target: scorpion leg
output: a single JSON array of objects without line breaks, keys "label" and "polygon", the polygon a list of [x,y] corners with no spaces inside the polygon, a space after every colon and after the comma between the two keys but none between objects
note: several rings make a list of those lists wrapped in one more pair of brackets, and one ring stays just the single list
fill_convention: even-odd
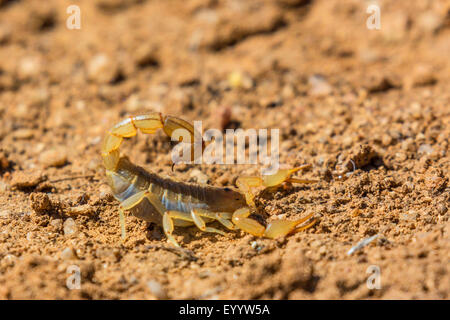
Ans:
[{"label": "scorpion leg", "polygon": [[145,198],[150,202],[161,215],[163,215],[165,211],[164,207],[160,200],[154,195],[148,191],[142,191],[133,195],[122,202],[119,207],[120,220],[122,239],[125,239],[126,235],[125,228],[125,221],[124,212],[129,210],[136,206]]},{"label": "scorpion leg", "polygon": [[[139,192],[130,197],[121,203],[119,207],[121,226],[122,234],[122,238],[125,239],[125,224],[123,214],[123,212],[131,209],[139,204],[144,198],[148,200],[153,206],[163,217],[163,229],[167,237],[169,242],[176,246],[180,246],[179,245],[172,235],[173,230],[174,228],[172,220],[161,201],[158,198],[158,197],[147,190]],[[182,218],[180,217],[174,217],[177,218]]]},{"label": "scorpion leg", "polygon": [[249,207],[245,207],[243,208],[238,209],[233,213],[232,218],[232,222],[240,229],[246,232],[259,237],[263,236],[265,230],[264,226],[259,223],[255,220],[247,217],[251,214]]},{"label": "scorpion leg", "polygon": [[187,213],[176,211],[170,210],[163,213],[163,228],[169,242],[176,246],[181,246],[177,242],[172,235],[172,233],[174,230],[174,223],[173,219],[178,219],[186,221],[194,222],[199,229],[206,232],[210,232],[219,233],[223,235],[225,234],[223,232],[214,228],[206,227],[206,226],[203,220],[201,220],[197,215],[195,219],[194,216]]},{"label": "scorpion leg", "polygon": [[215,228],[209,227],[207,227],[205,222],[201,217],[199,213],[196,209],[192,209],[191,211],[191,215],[192,219],[197,227],[201,230],[207,232],[218,233],[222,235],[224,235],[226,234],[222,231]]},{"label": "scorpion leg", "polygon": [[181,247],[172,235],[174,228],[173,220],[171,218],[169,214],[170,213],[166,211],[163,215],[163,229],[169,242],[171,242],[174,246],[179,247]]},{"label": "scorpion leg", "polygon": [[255,207],[254,198],[255,196],[251,189],[258,187],[262,187],[266,188],[275,187],[280,185],[284,182],[299,183],[304,183],[308,184],[317,182],[317,180],[310,180],[304,179],[292,178],[291,175],[300,170],[310,167],[310,165],[305,165],[291,169],[278,170],[278,172],[272,175],[265,175],[261,177],[254,176],[244,177],[239,177],[236,182],[236,185],[245,196],[248,205],[253,208]]},{"label": "scorpion leg", "polygon": [[121,234],[123,241],[126,237],[125,222],[124,211],[130,210],[131,209],[137,205],[144,199],[146,191],[142,191],[142,192],[137,193],[123,201],[120,205],[119,208],[119,213],[121,230]]},{"label": "scorpion leg", "polygon": [[159,198],[155,195],[147,191],[145,194],[145,196],[148,200],[163,217],[163,230],[169,242],[178,247],[180,246],[173,236],[172,234],[174,229],[174,223],[172,219],[176,218],[186,220],[181,217],[174,217],[173,211],[167,211]]},{"label": "scorpion leg", "polygon": [[250,234],[261,237],[265,237],[274,239],[280,237],[285,236],[291,233],[299,232],[307,229],[313,226],[317,222],[314,220],[308,225],[297,228],[296,227],[306,221],[312,217],[313,213],[312,213],[305,217],[297,220],[292,221],[286,220],[275,220],[268,224],[266,228],[255,220],[247,217],[251,214],[249,207],[245,207],[237,210],[233,213],[232,220],[235,225],[240,229]]},{"label": "scorpion leg", "polygon": [[[233,213],[232,218],[233,223],[239,228],[248,233],[258,236],[264,236],[270,238],[275,238],[285,236],[290,233],[297,232],[305,230],[315,224],[316,220],[305,226],[297,228],[298,225],[308,220],[312,215],[293,221],[283,220],[276,220],[270,223],[266,228],[253,219],[248,218],[251,212],[249,208],[240,208]],[[280,186],[283,182],[298,183],[314,183],[318,181],[314,180],[311,180],[295,178],[291,178],[291,175],[298,171],[308,167],[311,165],[304,165],[291,169],[279,170],[278,172],[272,175],[265,175],[262,177],[241,177],[237,179],[236,183],[238,187],[245,196],[247,204],[252,208],[255,208],[254,198],[255,196],[252,191],[252,188],[261,187],[268,188]]]},{"label": "scorpion leg", "polygon": [[203,209],[198,208],[194,210],[199,216],[218,221],[220,223],[228,229],[231,230],[235,230],[235,228],[234,224],[230,221],[232,217],[232,214],[227,212],[213,212]]},{"label": "scorpion leg", "polygon": [[264,236],[273,239],[279,237],[285,236],[289,234],[299,232],[308,229],[316,223],[315,219],[309,224],[305,226],[297,228],[296,227],[306,221],[312,217],[313,212],[305,217],[294,221],[282,220],[275,220],[270,223],[267,227],[264,233]]}]

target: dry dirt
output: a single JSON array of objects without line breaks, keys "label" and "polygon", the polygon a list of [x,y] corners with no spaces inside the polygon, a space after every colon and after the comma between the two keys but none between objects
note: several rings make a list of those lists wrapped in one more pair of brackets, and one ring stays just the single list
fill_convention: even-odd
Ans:
[{"label": "dry dirt", "polygon": [[[218,299],[450,299],[449,145],[450,131],[450,1],[378,1],[381,8],[381,30],[369,30],[366,26],[368,1],[327,0],[223,0],[167,1],[145,0],[16,1],[0,0],[0,298],[5,299]],[[220,235],[203,233],[194,228],[177,228],[175,236],[184,249],[174,250],[166,241],[159,227],[127,216],[127,240],[121,243],[117,201],[110,195],[100,157],[100,146],[104,133],[121,118],[154,110],[192,120],[203,120],[203,128],[280,128],[280,162],[288,167],[309,163],[313,165],[302,176],[321,179],[317,184],[289,186],[256,198],[262,221],[279,218],[294,219],[313,212],[319,223],[309,230],[278,240],[261,239],[238,231]],[[206,180],[213,185],[232,185],[238,176],[260,173],[257,165],[178,165],[171,172],[170,143],[162,133],[151,136],[140,135],[124,144],[122,150],[136,163],[155,172],[191,182]],[[75,2],[81,8],[81,30],[66,28],[67,7]],[[74,267],[81,269],[81,289],[68,290],[66,283]],[[377,268],[380,272],[381,289],[370,289],[367,280]],[[348,256],[348,250],[362,240],[378,234],[370,244]]]}]

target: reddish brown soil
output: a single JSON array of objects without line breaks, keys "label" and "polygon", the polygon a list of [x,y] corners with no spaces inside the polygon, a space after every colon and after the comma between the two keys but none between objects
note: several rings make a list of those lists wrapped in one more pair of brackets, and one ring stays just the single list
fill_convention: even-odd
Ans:
[{"label": "reddish brown soil", "polygon": [[[75,1],[81,8],[81,30],[66,29],[67,8],[73,1],[0,1],[0,299],[102,299],[106,298],[287,299],[381,299],[449,299],[450,290],[449,153],[450,123],[450,2],[442,1],[381,1],[381,31],[366,28],[368,2],[332,0],[209,0],[183,1],[91,0]],[[121,118],[154,110],[192,120],[203,120],[203,128],[281,128],[281,162],[288,167],[309,163],[313,166],[303,177],[321,179],[318,184],[294,186],[257,197],[261,219],[299,218],[313,212],[319,222],[310,230],[277,240],[262,239],[237,231],[224,236],[199,232],[196,228],[177,228],[175,236],[184,249],[173,250],[158,227],[127,216],[127,240],[121,243],[117,201],[110,196],[100,157],[100,143],[105,132]],[[238,176],[259,173],[259,166],[223,165],[176,166],[172,173],[168,138],[159,133],[150,137],[140,135],[123,145],[123,153],[147,169],[195,183],[202,172],[212,185],[232,185]],[[68,267],[74,265],[81,269],[81,290],[67,289]],[[368,289],[369,266],[377,266],[381,273],[381,289]],[[350,256],[346,252],[359,241],[377,234],[379,238]],[[230,82],[230,74],[242,78]]]}]

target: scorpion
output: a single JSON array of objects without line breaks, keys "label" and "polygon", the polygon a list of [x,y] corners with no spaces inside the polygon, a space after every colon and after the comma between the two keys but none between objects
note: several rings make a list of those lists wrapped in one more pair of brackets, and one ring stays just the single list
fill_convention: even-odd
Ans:
[{"label": "scorpion", "polygon": [[162,226],[168,242],[175,246],[180,247],[173,235],[174,227],[186,227],[195,225],[199,230],[226,235],[223,231],[206,225],[216,220],[229,230],[240,229],[254,236],[272,238],[280,237],[307,229],[316,223],[315,219],[307,225],[300,225],[312,218],[312,213],[303,218],[292,221],[279,219],[271,222],[265,227],[257,221],[249,217],[256,210],[254,188],[261,187],[267,189],[280,186],[284,183],[313,183],[317,180],[307,180],[291,177],[295,173],[309,166],[305,165],[291,169],[278,170],[275,174],[258,176],[242,176],[237,178],[236,183],[237,188],[219,187],[189,183],[166,178],[135,165],[125,156],[121,156],[119,148],[124,139],[135,136],[139,130],[142,134],[152,134],[161,128],[169,138],[176,129],[184,129],[193,137],[195,133],[194,128],[188,121],[172,116],[165,116],[158,112],[153,112],[148,114],[129,117],[113,126],[104,139],[101,150],[107,181],[112,191],[113,196],[120,202],[119,212],[122,240],[126,239],[125,224],[125,212],[129,212],[140,219]]}]

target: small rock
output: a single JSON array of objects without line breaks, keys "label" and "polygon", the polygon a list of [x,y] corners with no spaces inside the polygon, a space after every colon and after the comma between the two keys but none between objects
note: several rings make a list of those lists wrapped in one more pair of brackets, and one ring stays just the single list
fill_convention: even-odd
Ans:
[{"label": "small rock", "polygon": [[119,72],[117,64],[105,54],[100,54],[93,57],[90,61],[88,65],[87,73],[89,79],[98,83],[108,83],[112,82],[118,76]]},{"label": "small rock", "polygon": [[17,257],[11,254],[7,254],[6,257],[5,255],[2,261],[5,261],[8,265],[13,266],[18,259]]},{"label": "small rock", "polygon": [[411,73],[408,74],[404,80],[404,85],[406,89],[410,89],[413,87],[421,87],[426,86],[433,85],[437,82],[437,78],[434,71],[430,66],[424,65],[417,65]]},{"label": "small rock", "polygon": [[270,96],[264,97],[259,100],[259,104],[264,107],[267,108],[272,108],[283,105],[283,101],[281,97],[277,95],[272,95]]},{"label": "small rock", "polygon": [[[0,24],[0,44],[2,44],[8,42],[10,39],[12,34],[12,30],[11,27],[5,24]],[[2,2],[3,1],[0,1],[0,5]]]},{"label": "small rock", "polygon": [[323,256],[326,255],[327,251],[327,250],[326,246],[321,246],[319,249],[319,254]]},{"label": "small rock", "polygon": [[158,240],[162,240],[164,238],[164,234],[162,232],[160,228],[158,228],[156,227],[149,231],[149,235],[151,239]]},{"label": "small rock", "polygon": [[138,47],[134,54],[134,58],[136,65],[142,68],[144,67],[151,66],[157,66],[159,65],[158,58],[155,51],[156,51],[153,45],[147,43],[142,45]]},{"label": "small rock", "polygon": [[432,154],[434,150],[433,149],[429,144],[423,144],[419,146],[418,151],[419,154],[426,154],[428,155]]},{"label": "small rock", "polygon": [[77,227],[75,222],[72,218],[68,218],[64,223],[63,226],[64,234],[68,236],[69,235],[71,235],[77,232]]},{"label": "small rock", "polygon": [[406,213],[401,213],[399,219],[405,221],[416,221],[418,216],[417,212],[413,210],[411,210]]},{"label": "small rock", "polygon": [[51,219],[50,225],[56,229],[57,230],[61,230],[63,226],[63,224],[62,219],[53,219],[52,221]]},{"label": "small rock", "polygon": [[316,74],[309,77],[308,82],[310,86],[310,90],[309,93],[314,96],[325,96],[329,95],[332,91],[332,87],[331,86],[326,80],[324,76]]},{"label": "small rock", "polygon": [[4,218],[5,219],[9,217],[11,213],[10,212],[9,210],[1,210],[0,213],[0,218]]},{"label": "small rock", "polygon": [[100,199],[104,200],[109,202],[110,201],[114,199],[113,195],[112,195],[110,187],[106,185],[101,185],[99,189],[99,195]]},{"label": "small rock", "polygon": [[121,256],[120,250],[116,248],[110,249],[112,248],[97,248],[95,253],[98,258],[110,261],[116,262],[120,260]]},{"label": "small rock", "polygon": [[366,86],[369,93],[373,93],[384,92],[397,87],[390,78],[385,77],[381,77],[379,78],[371,78],[368,80],[369,82]]},{"label": "small rock", "polygon": [[235,71],[231,73],[230,73],[228,77],[228,81],[229,85],[233,88],[240,88],[249,89],[253,87],[253,80],[248,75],[243,73],[239,71]]},{"label": "small rock", "polygon": [[18,189],[19,190],[25,190],[36,187],[37,185],[46,180],[46,176],[42,175],[42,173],[38,171],[34,170],[28,170],[24,171],[20,171],[14,172],[11,182],[11,186]]},{"label": "small rock", "polygon": [[314,248],[318,248],[318,247],[322,246],[322,242],[320,240],[316,240],[312,242],[311,242],[310,246]]},{"label": "small rock", "polygon": [[12,133],[14,139],[21,140],[25,140],[32,139],[34,136],[34,131],[30,129],[19,129],[15,131]]},{"label": "small rock", "polygon": [[223,175],[218,178],[217,178],[216,182],[221,185],[224,186],[228,185],[229,183],[229,176],[227,175]]},{"label": "small rock", "polygon": [[417,22],[418,27],[427,32],[435,32],[441,28],[444,23],[444,21],[443,17],[430,10],[423,13],[418,17]]},{"label": "small rock", "polygon": [[354,171],[355,170],[363,167],[370,164],[373,158],[377,157],[377,155],[376,151],[369,145],[365,144],[364,145],[360,145],[357,150],[352,150],[352,155],[351,155],[349,160],[345,163],[345,168],[350,171]]},{"label": "small rock", "polygon": [[382,145],[386,147],[392,144],[393,140],[391,136],[387,134],[383,134],[382,139],[381,137],[381,141]]},{"label": "small rock", "polygon": [[26,239],[29,241],[31,241],[34,237],[34,233],[32,232],[28,232],[26,235]]},{"label": "small rock", "polygon": [[41,164],[45,167],[59,167],[64,166],[67,162],[67,154],[65,150],[61,148],[57,148],[59,149],[53,149],[45,151],[40,155],[39,160]]},{"label": "small rock", "polygon": [[0,181],[0,193],[5,192],[10,189],[10,185],[2,181]]},{"label": "small rock", "polygon": [[72,247],[67,247],[69,248],[65,248],[60,254],[60,258],[64,260],[73,260],[78,259],[78,258],[75,251]]},{"label": "small rock", "polygon": [[151,293],[158,299],[167,299],[168,297],[166,291],[162,285],[158,282],[154,280],[151,280],[147,282],[147,286]]},{"label": "small rock", "polygon": [[42,214],[47,213],[53,209],[53,206],[47,194],[43,193],[33,193],[30,195],[31,207],[37,214]]},{"label": "small rock", "polygon": [[10,163],[6,155],[2,152],[0,152],[0,171],[8,169],[10,167]]},{"label": "small rock", "polygon": [[261,243],[257,241],[252,241],[251,244],[251,246],[254,250],[259,252],[260,251],[264,248],[264,245]]},{"label": "small rock", "polygon": [[88,215],[94,212],[94,208],[87,204],[83,204],[85,205],[75,206],[77,207],[71,207],[66,210],[66,212],[68,215],[72,215],[76,216],[77,215]]},{"label": "small rock", "polygon": [[407,160],[407,156],[406,154],[402,152],[397,152],[399,153],[395,153],[395,159],[400,162],[402,162],[406,160]]},{"label": "small rock", "polygon": [[408,15],[404,12],[400,11],[401,12],[394,12],[388,13],[383,16],[383,20],[381,30],[381,32],[385,40],[391,42],[397,42],[402,40],[405,38],[410,27],[409,19]]},{"label": "small rock", "polygon": [[198,169],[194,169],[190,174],[190,177],[196,180],[197,183],[202,184],[207,184],[209,179],[207,175],[203,173],[199,170]]},{"label": "small rock", "polygon": [[415,152],[416,150],[416,146],[414,140],[410,138],[404,140],[401,145],[401,148],[405,151]]},{"label": "small rock", "polygon": [[22,59],[19,63],[17,72],[20,79],[29,79],[35,77],[40,73],[41,67],[41,63],[39,58],[35,57],[27,57]]},{"label": "small rock", "polygon": [[437,210],[440,215],[444,215],[448,210],[448,209],[444,203],[439,203],[437,206]]}]

